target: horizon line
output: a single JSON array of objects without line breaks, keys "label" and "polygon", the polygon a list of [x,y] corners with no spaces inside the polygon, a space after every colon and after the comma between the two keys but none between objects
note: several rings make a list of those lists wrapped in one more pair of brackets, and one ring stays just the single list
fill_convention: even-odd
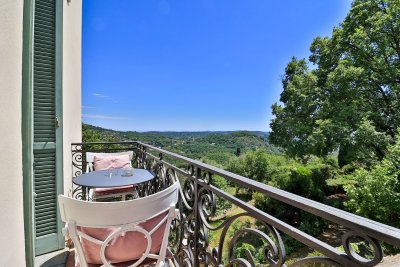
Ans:
[{"label": "horizon line", "polygon": [[100,128],[107,130],[117,131],[122,132],[137,132],[141,133],[156,132],[178,132],[176,133],[183,132],[194,132],[192,133],[201,132],[259,132],[268,133],[272,131],[258,130],[213,130],[118,130],[114,129],[106,128],[99,126],[82,122],[82,124],[88,125]]}]

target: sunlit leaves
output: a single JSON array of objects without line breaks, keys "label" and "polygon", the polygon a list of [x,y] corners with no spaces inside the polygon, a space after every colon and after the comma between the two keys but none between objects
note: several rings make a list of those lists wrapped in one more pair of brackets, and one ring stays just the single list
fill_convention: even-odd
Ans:
[{"label": "sunlit leaves", "polygon": [[[339,149],[345,157],[342,157],[341,165],[355,162],[363,165],[370,166],[384,157],[386,146],[393,142],[397,127],[400,123],[400,2],[396,0],[355,0],[349,13],[343,22],[333,30],[331,37],[316,37],[310,47],[311,52],[310,61],[294,59],[287,65],[282,81],[283,87],[280,102],[272,106],[273,113],[276,117],[271,123],[272,132],[270,138],[271,142],[284,148],[289,155],[302,158],[312,155],[324,156]],[[311,63],[315,65],[312,70],[307,66]]]}]

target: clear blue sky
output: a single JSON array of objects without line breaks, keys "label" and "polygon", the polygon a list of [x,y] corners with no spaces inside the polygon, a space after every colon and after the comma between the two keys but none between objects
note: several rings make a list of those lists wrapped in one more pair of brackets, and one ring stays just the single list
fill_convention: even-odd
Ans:
[{"label": "clear blue sky", "polygon": [[188,1],[178,0],[145,0],[141,1],[125,0],[111,1],[107,0],[83,0],[82,108],[83,122],[111,129],[141,131],[158,130],[189,131],[212,130],[257,130],[268,131],[272,104],[278,101],[282,88],[280,80],[286,65],[292,57],[309,57],[309,45],[316,36],[328,36],[344,18],[350,9],[351,0],[289,0],[285,1],[211,0]]}]

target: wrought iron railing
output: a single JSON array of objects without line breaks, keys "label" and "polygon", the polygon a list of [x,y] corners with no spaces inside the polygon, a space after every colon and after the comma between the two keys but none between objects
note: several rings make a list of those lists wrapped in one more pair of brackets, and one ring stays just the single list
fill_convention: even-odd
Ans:
[{"label": "wrought iron railing", "polygon": [[[179,180],[181,184],[181,191],[179,204],[180,216],[173,224],[171,245],[176,266],[321,266],[375,266],[383,259],[382,242],[400,248],[400,230],[288,192],[264,184],[201,162],[144,143],[132,141],[133,142],[72,143],[73,171],[74,177],[85,172],[85,152],[135,151],[134,166],[151,170],[157,174],[155,180],[145,186],[146,194],[151,194],[167,186],[174,180]],[[325,220],[331,224],[340,226],[335,234],[342,239],[342,250],[306,233],[253,206],[252,202],[220,189],[216,183],[216,178],[224,179],[233,186],[257,192]],[[291,259],[286,256],[284,241],[293,238],[307,247],[316,256]],[[234,211],[228,214],[218,209],[223,202],[228,202]],[[262,249],[256,251],[243,244],[254,242]],[[74,188],[74,195],[79,198],[81,194],[81,188]],[[362,242],[368,252],[357,249]]]}]

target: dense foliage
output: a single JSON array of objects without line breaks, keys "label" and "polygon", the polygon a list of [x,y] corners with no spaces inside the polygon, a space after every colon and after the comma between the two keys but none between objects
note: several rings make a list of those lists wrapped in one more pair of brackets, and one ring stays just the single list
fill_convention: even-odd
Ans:
[{"label": "dense foliage", "polygon": [[349,175],[348,179],[355,181],[345,186],[348,196],[350,200],[346,204],[348,208],[360,215],[400,228],[400,138],[398,138],[396,143],[388,148],[388,152],[382,163],[373,166],[370,170],[360,169]]},{"label": "dense foliage", "polygon": [[[326,181],[333,178],[336,168],[329,162],[324,162],[320,159],[314,158],[305,164],[283,156],[270,154],[264,150],[260,149],[253,152],[249,152],[231,161],[227,167],[228,170],[269,185],[274,186],[301,196],[321,202],[325,201],[326,196],[332,193],[332,189],[328,186]],[[254,205],[258,208],[314,236],[318,235],[326,228],[327,224],[324,220],[293,207],[271,198],[261,193],[256,192],[246,191],[254,201]],[[296,249],[301,245],[292,239],[285,240],[286,250],[290,253]]]},{"label": "dense foliage", "polygon": [[[271,123],[272,132],[270,138],[273,144],[283,147],[288,154],[304,158],[310,155],[325,156],[339,148],[339,162],[341,166],[355,161],[367,166],[380,161],[386,153],[386,146],[393,142],[400,119],[400,0],[355,0],[349,13],[340,26],[334,29],[331,37],[316,37],[311,46],[311,55],[309,60],[293,58],[287,66],[282,80],[283,90],[280,100],[282,105],[276,104],[272,107],[275,118]],[[309,63],[315,64],[313,68],[309,68]]]},{"label": "dense foliage", "polygon": [[83,124],[82,125],[82,142],[95,142],[106,141],[107,139],[106,137],[102,135],[99,131],[90,128],[89,125]]}]

